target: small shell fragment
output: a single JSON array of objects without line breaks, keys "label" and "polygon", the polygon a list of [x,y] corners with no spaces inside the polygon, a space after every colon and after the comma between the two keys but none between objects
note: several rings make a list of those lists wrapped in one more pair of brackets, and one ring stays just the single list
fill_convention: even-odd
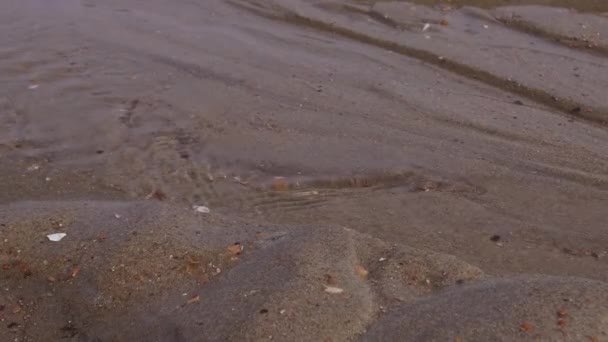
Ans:
[{"label": "small shell fragment", "polygon": [[325,291],[326,292],[332,294],[340,294],[344,292],[345,291],[341,288],[330,286],[326,286]]},{"label": "small shell fragment", "polygon": [[57,242],[61,241],[67,234],[65,233],[55,233],[47,235],[47,237],[50,241]]},{"label": "small shell fragment", "polygon": [[210,213],[210,209],[209,208],[205,206],[200,206],[196,205],[192,207],[196,212],[203,213]]}]

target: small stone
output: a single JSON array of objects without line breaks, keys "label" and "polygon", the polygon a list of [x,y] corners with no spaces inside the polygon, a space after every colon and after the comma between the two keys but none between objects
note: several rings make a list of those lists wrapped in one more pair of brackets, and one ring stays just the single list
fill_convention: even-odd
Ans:
[{"label": "small stone", "polygon": [[357,265],[356,267],[355,265],[355,270],[358,276],[362,279],[366,279],[369,273],[363,266],[359,265]]},{"label": "small stone", "polygon": [[527,322],[523,322],[520,326],[520,330],[524,332],[530,332],[534,330],[534,326]]},{"label": "small stone", "polygon": [[273,191],[288,191],[289,189],[289,184],[286,178],[284,177],[274,177],[271,187]]},{"label": "small stone", "polygon": [[244,247],[238,242],[237,242],[227,247],[228,252],[233,255],[240,255],[244,249]]}]

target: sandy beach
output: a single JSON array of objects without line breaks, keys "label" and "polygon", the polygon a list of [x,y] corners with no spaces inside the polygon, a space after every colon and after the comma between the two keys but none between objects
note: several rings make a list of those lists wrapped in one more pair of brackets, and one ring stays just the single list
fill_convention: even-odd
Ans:
[{"label": "sandy beach", "polygon": [[2,0],[0,8],[0,341],[591,341],[608,341],[608,4],[602,0],[432,1],[310,0]]}]

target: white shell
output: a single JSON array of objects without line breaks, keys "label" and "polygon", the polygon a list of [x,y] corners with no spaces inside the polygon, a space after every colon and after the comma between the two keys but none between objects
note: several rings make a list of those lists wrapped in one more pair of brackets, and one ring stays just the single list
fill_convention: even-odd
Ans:
[{"label": "white shell", "polygon": [[61,241],[67,234],[65,233],[55,233],[47,235],[47,237],[50,241],[57,242]]}]

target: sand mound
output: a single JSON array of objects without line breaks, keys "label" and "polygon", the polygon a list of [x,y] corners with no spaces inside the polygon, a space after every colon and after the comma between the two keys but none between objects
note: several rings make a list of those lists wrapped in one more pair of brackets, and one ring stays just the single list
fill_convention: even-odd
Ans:
[{"label": "sand mound", "polygon": [[366,334],[364,340],[369,341],[392,340],[419,341],[513,341],[517,340],[568,341],[599,341],[608,337],[608,284],[575,278],[543,277],[519,277],[511,279],[494,280],[449,291],[437,296],[404,305],[385,316]]},{"label": "sand mound", "polygon": [[[493,281],[472,285],[486,278],[480,270],[453,257],[389,244],[345,228],[310,226],[280,226],[247,224],[216,213],[202,214],[190,208],[171,206],[156,202],[91,202],[22,202],[0,208],[6,239],[2,248],[2,302],[5,307],[3,314],[11,336],[36,340],[65,337],[96,341],[129,341],[136,340],[189,341],[205,336],[205,340],[257,340],[274,338],[280,340],[345,340],[354,338],[371,328],[366,337],[373,340],[397,336],[410,336],[412,340],[452,337],[481,338],[522,336],[518,325],[527,320],[537,328],[534,333],[541,337],[561,336],[562,331],[556,328],[555,310],[566,309],[568,326],[562,329],[577,336],[605,333],[606,284],[575,279],[543,278]],[[48,241],[46,233],[63,232],[68,235],[59,242]]]},{"label": "sand mound", "polygon": [[[37,340],[61,336],[106,340],[192,340],[203,334],[208,340],[259,339],[274,336],[289,339],[306,336],[316,339],[328,337],[346,339],[364,331],[392,303],[412,300],[435,293],[440,289],[480,278],[482,274],[479,269],[447,256],[394,246],[344,228],[305,226],[300,227],[250,225],[215,214],[201,214],[192,209],[160,205],[153,202],[23,202],[1,208],[6,239],[2,248],[3,284],[6,289],[1,298],[6,308],[5,318],[13,334]],[[59,242],[48,241],[46,234],[62,231],[68,235]]]}]

